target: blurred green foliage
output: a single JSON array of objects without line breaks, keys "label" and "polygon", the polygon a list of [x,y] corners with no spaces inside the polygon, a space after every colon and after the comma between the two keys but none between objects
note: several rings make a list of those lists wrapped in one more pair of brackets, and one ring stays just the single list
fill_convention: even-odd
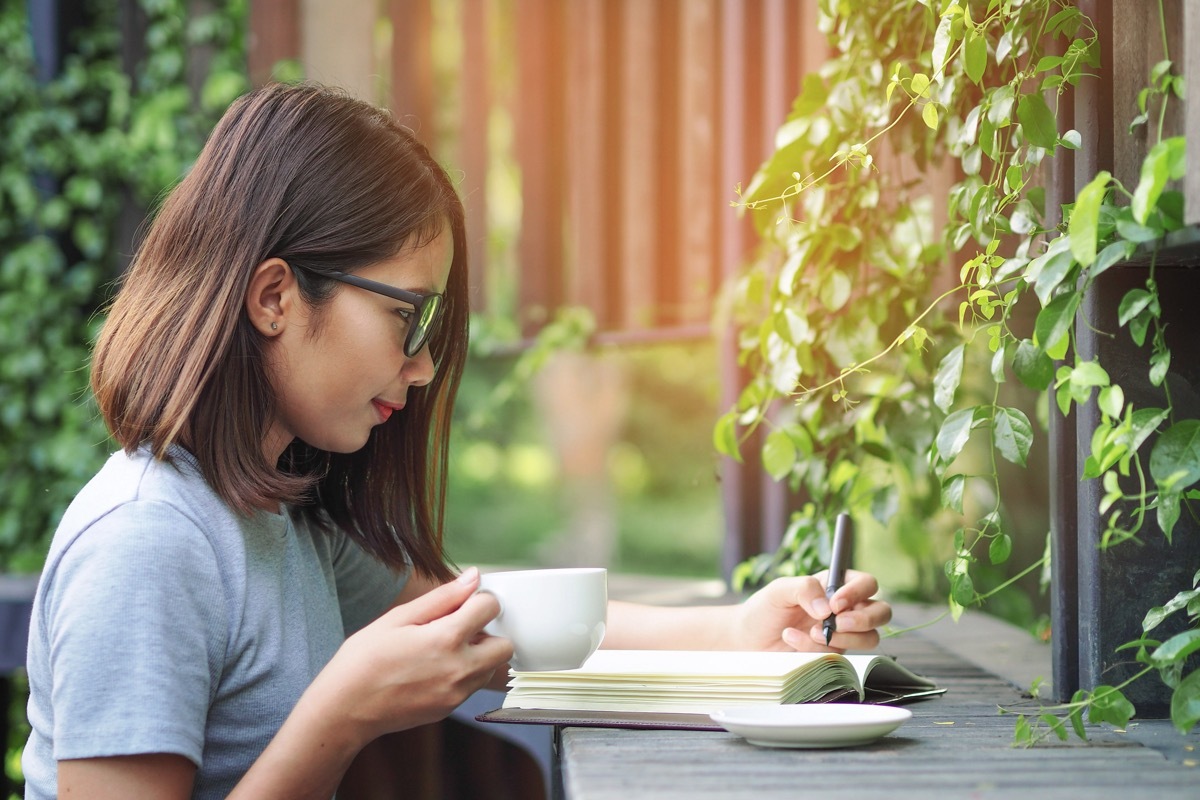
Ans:
[{"label": "blurred green foliage", "polygon": [[[718,574],[723,525],[716,473],[717,459],[707,435],[717,408],[718,379],[714,346],[708,342],[596,351],[593,357],[615,361],[624,377],[629,402],[615,441],[608,454],[606,479],[611,496],[615,535],[613,568],[636,573],[711,577]],[[457,564],[543,564],[555,540],[572,536],[569,493],[537,406],[529,363],[538,360],[536,348],[515,356],[487,353],[485,337],[470,360],[460,394],[452,445],[446,547]],[[573,343],[558,335],[556,347],[582,347],[586,327],[575,332],[583,337]]]},{"label": "blurred green foliage", "polygon": [[[88,390],[88,354],[116,279],[133,249],[132,228],[189,166],[219,115],[248,86],[244,63],[245,0],[218,0],[202,15],[189,15],[185,0],[142,0],[132,27],[145,31],[141,42],[125,42],[126,53],[137,53],[133,75],[123,71],[117,4],[95,0],[83,7],[83,20],[66,31],[61,62],[52,78],[39,82],[26,0],[0,0],[0,249],[0,488],[0,572],[37,572],[63,509],[104,460],[112,447]],[[26,735],[23,680],[17,685],[9,709],[13,748],[3,754],[5,772],[19,787],[21,746]]]},{"label": "blurred green foliage", "polygon": [[131,76],[123,68],[116,4],[95,1],[85,6],[84,21],[68,31],[58,73],[42,83],[37,80],[28,8],[24,0],[0,0],[0,225],[0,483],[6,490],[0,510],[0,569],[36,572],[59,517],[79,487],[94,473],[111,447],[87,390],[87,355],[113,284],[134,246],[120,221],[138,219],[188,167],[222,110],[247,87],[243,51],[245,0],[212,3],[211,12],[190,17],[184,0],[142,0],[138,22],[144,22],[144,40],[124,47],[142,53]]}]

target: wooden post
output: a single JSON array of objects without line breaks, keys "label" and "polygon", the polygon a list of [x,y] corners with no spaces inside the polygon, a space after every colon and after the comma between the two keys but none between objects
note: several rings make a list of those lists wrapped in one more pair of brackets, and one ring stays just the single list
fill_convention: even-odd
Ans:
[{"label": "wooden post", "polygon": [[565,150],[567,185],[567,205],[565,257],[568,267],[564,280],[565,299],[568,303],[589,308],[601,329],[610,327],[615,316],[615,303],[609,301],[614,287],[606,274],[614,259],[615,175],[607,167],[609,150],[616,148],[617,129],[608,113],[608,95],[616,92],[616,78],[610,46],[618,21],[619,6],[606,0],[579,0],[570,4],[567,18],[566,81]]},{"label": "wooden post", "polygon": [[563,60],[561,51],[564,5],[554,0],[516,0],[518,74],[516,126],[516,150],[522,178],[523,208],[518,246],[521,329],[531,336],[563,298],[562,292],[564,163],[563,123]]},{"label": "wooden post", "polygon": [[300,0],[252,0],[249,4],[249,15],[247,51],[247,65],[252,85],[261,86],[270,81],[274,64],[283,59],[298,59],[301,53],[300,36]]},{"label": "wooden post", "polygon": [[[746,26],[742,4],[727,2],[720,6],[720,132],[720,180],[723,187],[744,184],[754,164],[746,155],[744,121],[747,115],[747,81]],[[727,579],[739,562],[758,551],[761,509],[757,500],[762,470],[755,464],[735,461],[725,456],[720,463],[721,494],[725,521],[725,538],[722,554],[722,571]],[[744,219],[740,219],[732,209],[725,209],[719,217],[720,266],[722,279],[732,279],[738,272],[751,245],[750,231]],[[731,327],[719,332],[720,409],[734,408],[744,383],[744,373],[739,364],[736,331]],[[753,452],[756,442],[747,442],[747,450]]]},{"label": "wooden post", "polygon": [[463,180],[459,188],[464,202],[470,271],[470,303],[473,310],[480,312],[486,308],[488,294],[486,280],[489,143],[488,133],[493,99],[490,77],[492,52],[488,32],[494,16],[494,0],[465,0],[462,15],[463,58],[461,120],[458,136],[458,163],[463,171]]},{"label": "wooden post", "polygon": [[324,0],[300,0],[300,30],[302,59],[307,77],[346,90],[359,99],[378,104],[383,102],[377,77],[379,73],[375,59],[375,41],[376,5],[370,0],[344,0],[338,3],[329,3]]},{"label": "wooden post", "polygon": [[639,0],[624,0],[622,7],[622,40],[624,47],[619,63],[623,120],[618,129],[622,142],[617,169],[619,177],[618,210],[621,234],[617,258],[610,273],[617,287],[620,300],[619,324],[625,329],[650,328],[654,321],[653,278],[658,247],[658,220],[651,210],[661,205],[663,193],[670,191],[669,183],[659,181],[661,154],[657,150],[653,124],[662,100],[658,92],[660,76],[656,55],[662,30],[659,18],[661,4]]},{"label": "wooden post", "polygon": [[718,99],[713,87],[717,85],[717,0],[694,0],[682,4],[679,59],[678,128],[670,133],[678,139],[677,172],[679,178],[675,192],[676,226],[679,232],[673,248],[677,265],[675,284],[668,292],[678,305],[669,311],[671,322],[678,324],[707,320],[718,280],[716,238],[718,214],[728,213],[728,201],[732,196],[732,187],[723,187],[719,180],[717,155]]},{"label": "wooden post", "polygon": [[[429,147],[435,142],[432,56],[431,52],[432,20],[431,0],[388,0],[387,8],[392,27],[392,37],[390,59],[389,106],[394,114],[416,132],[417,136]],[[329,4],[332,9],[339,9],[339,4]]]}]

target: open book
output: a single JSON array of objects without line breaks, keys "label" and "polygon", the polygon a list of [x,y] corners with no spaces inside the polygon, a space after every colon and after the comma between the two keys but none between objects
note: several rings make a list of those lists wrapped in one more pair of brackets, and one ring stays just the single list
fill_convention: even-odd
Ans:
[{"label": "open book", "polygon": [[683,715],[698,717],[681,727],[711,727],[707,714],[731,705],[837,702],[897,703],[943,693],[933,682],[908,670],[888,656],[823,653],[744,652],[738,651],[598,650],[580,669],[542,672],[512,672],[502,710],[481,716],[488,721],[551,722],[562,724],[616,724],[652,718],[638,715],[656,715],[665,722],[689,722]]}]

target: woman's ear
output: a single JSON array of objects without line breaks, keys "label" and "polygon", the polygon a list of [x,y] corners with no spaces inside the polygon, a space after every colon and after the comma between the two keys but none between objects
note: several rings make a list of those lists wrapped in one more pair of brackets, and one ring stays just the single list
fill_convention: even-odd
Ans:
[{"label": "woman's ear", "polygon": [[245,307],[251,323],[264,336],[273,337],[282,333],[286,326],[289,311],[297,300],[298,287],[292,270],[286,262],[279,258],[270,258],[258,265],[253,272],[245,297]]}]

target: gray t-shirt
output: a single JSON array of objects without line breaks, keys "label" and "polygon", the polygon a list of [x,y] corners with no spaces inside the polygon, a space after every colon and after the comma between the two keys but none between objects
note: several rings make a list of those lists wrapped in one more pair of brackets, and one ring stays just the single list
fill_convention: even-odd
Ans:
[{"label": "gray t-shirt", "polygon": [[348,635],[374,619],[392,603],[406,582],[341,534],[316,531],[286,515],[261,512],[249,518],[236,514],[207,486],[190,454],[176,448],[172,464],[156,460],[144,451],[114,454],[71,504],[55,535],[34,601],[28,656],[30,737],[23,755],[27,799],[56,797],[57,760],[148,753],[181,754],[197,765],[194,798],[224,798],[275,735],[301,695]]}]

